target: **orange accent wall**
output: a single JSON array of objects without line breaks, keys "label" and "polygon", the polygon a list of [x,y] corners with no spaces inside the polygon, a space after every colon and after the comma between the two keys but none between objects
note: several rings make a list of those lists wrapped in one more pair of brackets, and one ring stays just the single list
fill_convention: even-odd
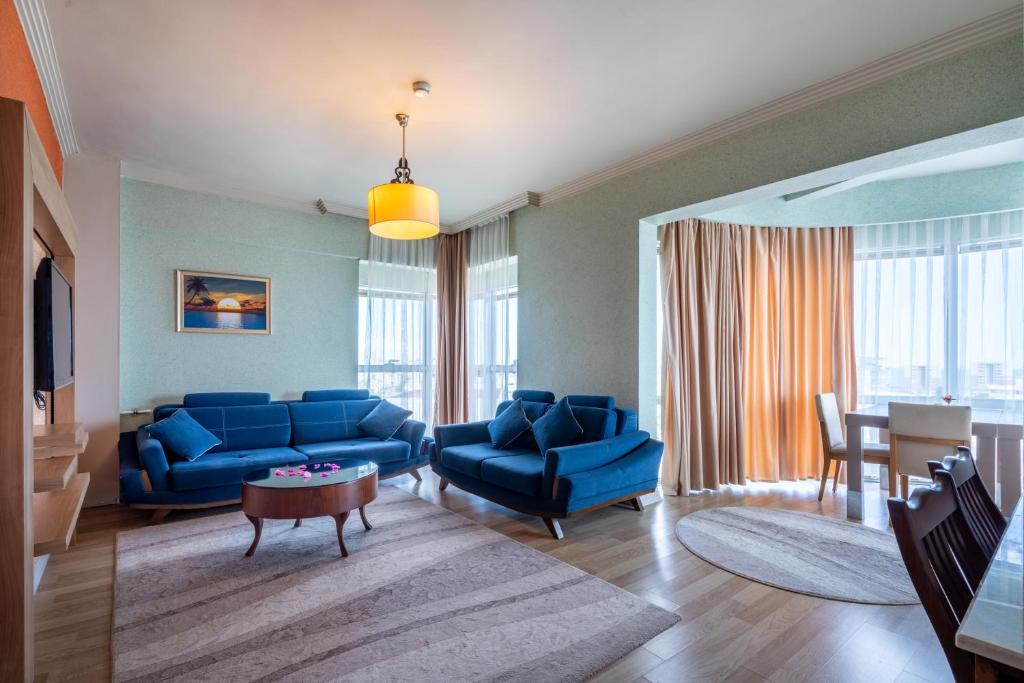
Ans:
[{"label": "orange accent wall", "polygon": [[25,102],[33,123],[45,149],[58,181],[62,181],[63,161],[59,144],[45,97],[13,0],[0,0],[0,96]]}]

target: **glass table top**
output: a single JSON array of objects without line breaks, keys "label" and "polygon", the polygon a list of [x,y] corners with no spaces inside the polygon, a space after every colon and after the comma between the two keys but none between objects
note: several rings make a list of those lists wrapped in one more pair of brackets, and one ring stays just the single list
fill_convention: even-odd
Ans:
[{"label": "glass table top", "polygon": [[243,480],[246,485],[267,488],[289,489],[294,488],[307,488],[352,482],[370,476],[378,471],[377,464],[363,460],[344,458],[320,464],[296,465],[257,470],[244,476]]}]

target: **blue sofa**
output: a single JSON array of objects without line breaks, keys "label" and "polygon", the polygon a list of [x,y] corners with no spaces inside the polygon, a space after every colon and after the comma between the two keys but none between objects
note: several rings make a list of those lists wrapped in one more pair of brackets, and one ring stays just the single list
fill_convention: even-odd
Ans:
[{"label": "blue sofa", "polygon": [[159,441],[149,435],[147,427],[120,435],[120,501],[135,507],[154,509],[154,521],[162,520],[170,510],[230,504],[240,500],[242,477],[249,472],[290,465],[323,463],[342,458],[355,458],[377,462],[381,479],[408,473],[420,480],[417,469],[427,464],[428,458],[420,449],[426,425],[414,420],[407,420],[392,439],[385,441],[362,434],[356,424],[381,401],[366,390],[347,389],[305,392],[301,401],[272,402],[266,393],[232,392],[195,393],[186,395],[182,404],[161,405],[154,409],[154,422],[183,409],[223,442],[192,462],[167,454]]},{"label": "blue sofa", "polygon": [[[638,511],[643,510],[640,496],[656,489],[663,444],[638,429],[635,411],[616,407],[613,396],[567,396],[574,416],[585,432],[576,443],[541,453],[531,433],[524,434],[503,450],[492,447],[486,421],[436,427],[430,453],[430,466],[441,478],[441,491],[450,484],[520,512],[541,516],[553,538],[561,539],[563,535],[558,521],[599,507],[628,502]],[[552,392],[519,390],[512,397],[522,399],[527,416],[532,423],[554,405],[555,397]],[[499,415],[511,402],[506,400],[496,409]]]}]

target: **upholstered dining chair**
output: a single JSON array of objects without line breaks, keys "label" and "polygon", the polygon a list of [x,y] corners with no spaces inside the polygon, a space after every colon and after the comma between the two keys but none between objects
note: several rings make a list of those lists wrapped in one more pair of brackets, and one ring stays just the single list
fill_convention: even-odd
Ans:
[{"label": "upholstered dining chair", "polygon": [[[847,449],[836,397],[834,393],[824,393],[815,395],[815,404],[821,432],[823,457],[822,477],[817,500],[822,501],[832,462],[836,461],[836,466],[832,489],[833,495],[836,491],[842,463],[847,460]],[[885,444],[863,444],[863,462],[889,465],[890,461],[889,445]]]},{"label": "upholstered dining chair", "polygon": [[969,447],[971,443],[971,410],[969,406],[954,406],[891,402],[888,406],[889,420],[889,436],[892,465],[889,469],[889,489],[891,497],[896,495],[896,481],[898,473],[900,482],[900,497],[907,499],[909,490],[909,476],[931,478],[928,461],[940,461],[948,455],[955,455],[959,446]]},{"label": "upholstered dining chair", "polygon": [[941,462],[929,462],[933,481],[946,479],[953,488],[957,504],[975,538],[989,562],[993,556],[1007,526],[1007,521],[988,492],[977,471],[971,451],[965,447],[960,447],[956,456],[948,456]]},{"label": "upholstered dining chair", "polygon": [[988,563],[957,504],[950,478],[942,477],[930,487],[916,489],[908,500],[889,498],[887,504],[895,536],[908,573],[946,656],[957,683],[974,682],[974,655],[955,646],[955,634],[965,616],[986,569]]}]

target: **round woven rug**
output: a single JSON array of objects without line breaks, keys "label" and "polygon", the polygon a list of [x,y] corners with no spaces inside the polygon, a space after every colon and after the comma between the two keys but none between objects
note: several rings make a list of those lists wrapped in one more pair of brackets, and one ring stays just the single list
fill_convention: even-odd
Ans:
[{"label": "round woven rug", "polygon": [[751,580],[786,590],[834,600],[881,605],[907,605],[919,602],[892,534],[858,524],[819,515],[763,507],[722,507],[702,510],[683,517],[677,524],[675,530],[678,539],[697,556],[725,570]]}]

